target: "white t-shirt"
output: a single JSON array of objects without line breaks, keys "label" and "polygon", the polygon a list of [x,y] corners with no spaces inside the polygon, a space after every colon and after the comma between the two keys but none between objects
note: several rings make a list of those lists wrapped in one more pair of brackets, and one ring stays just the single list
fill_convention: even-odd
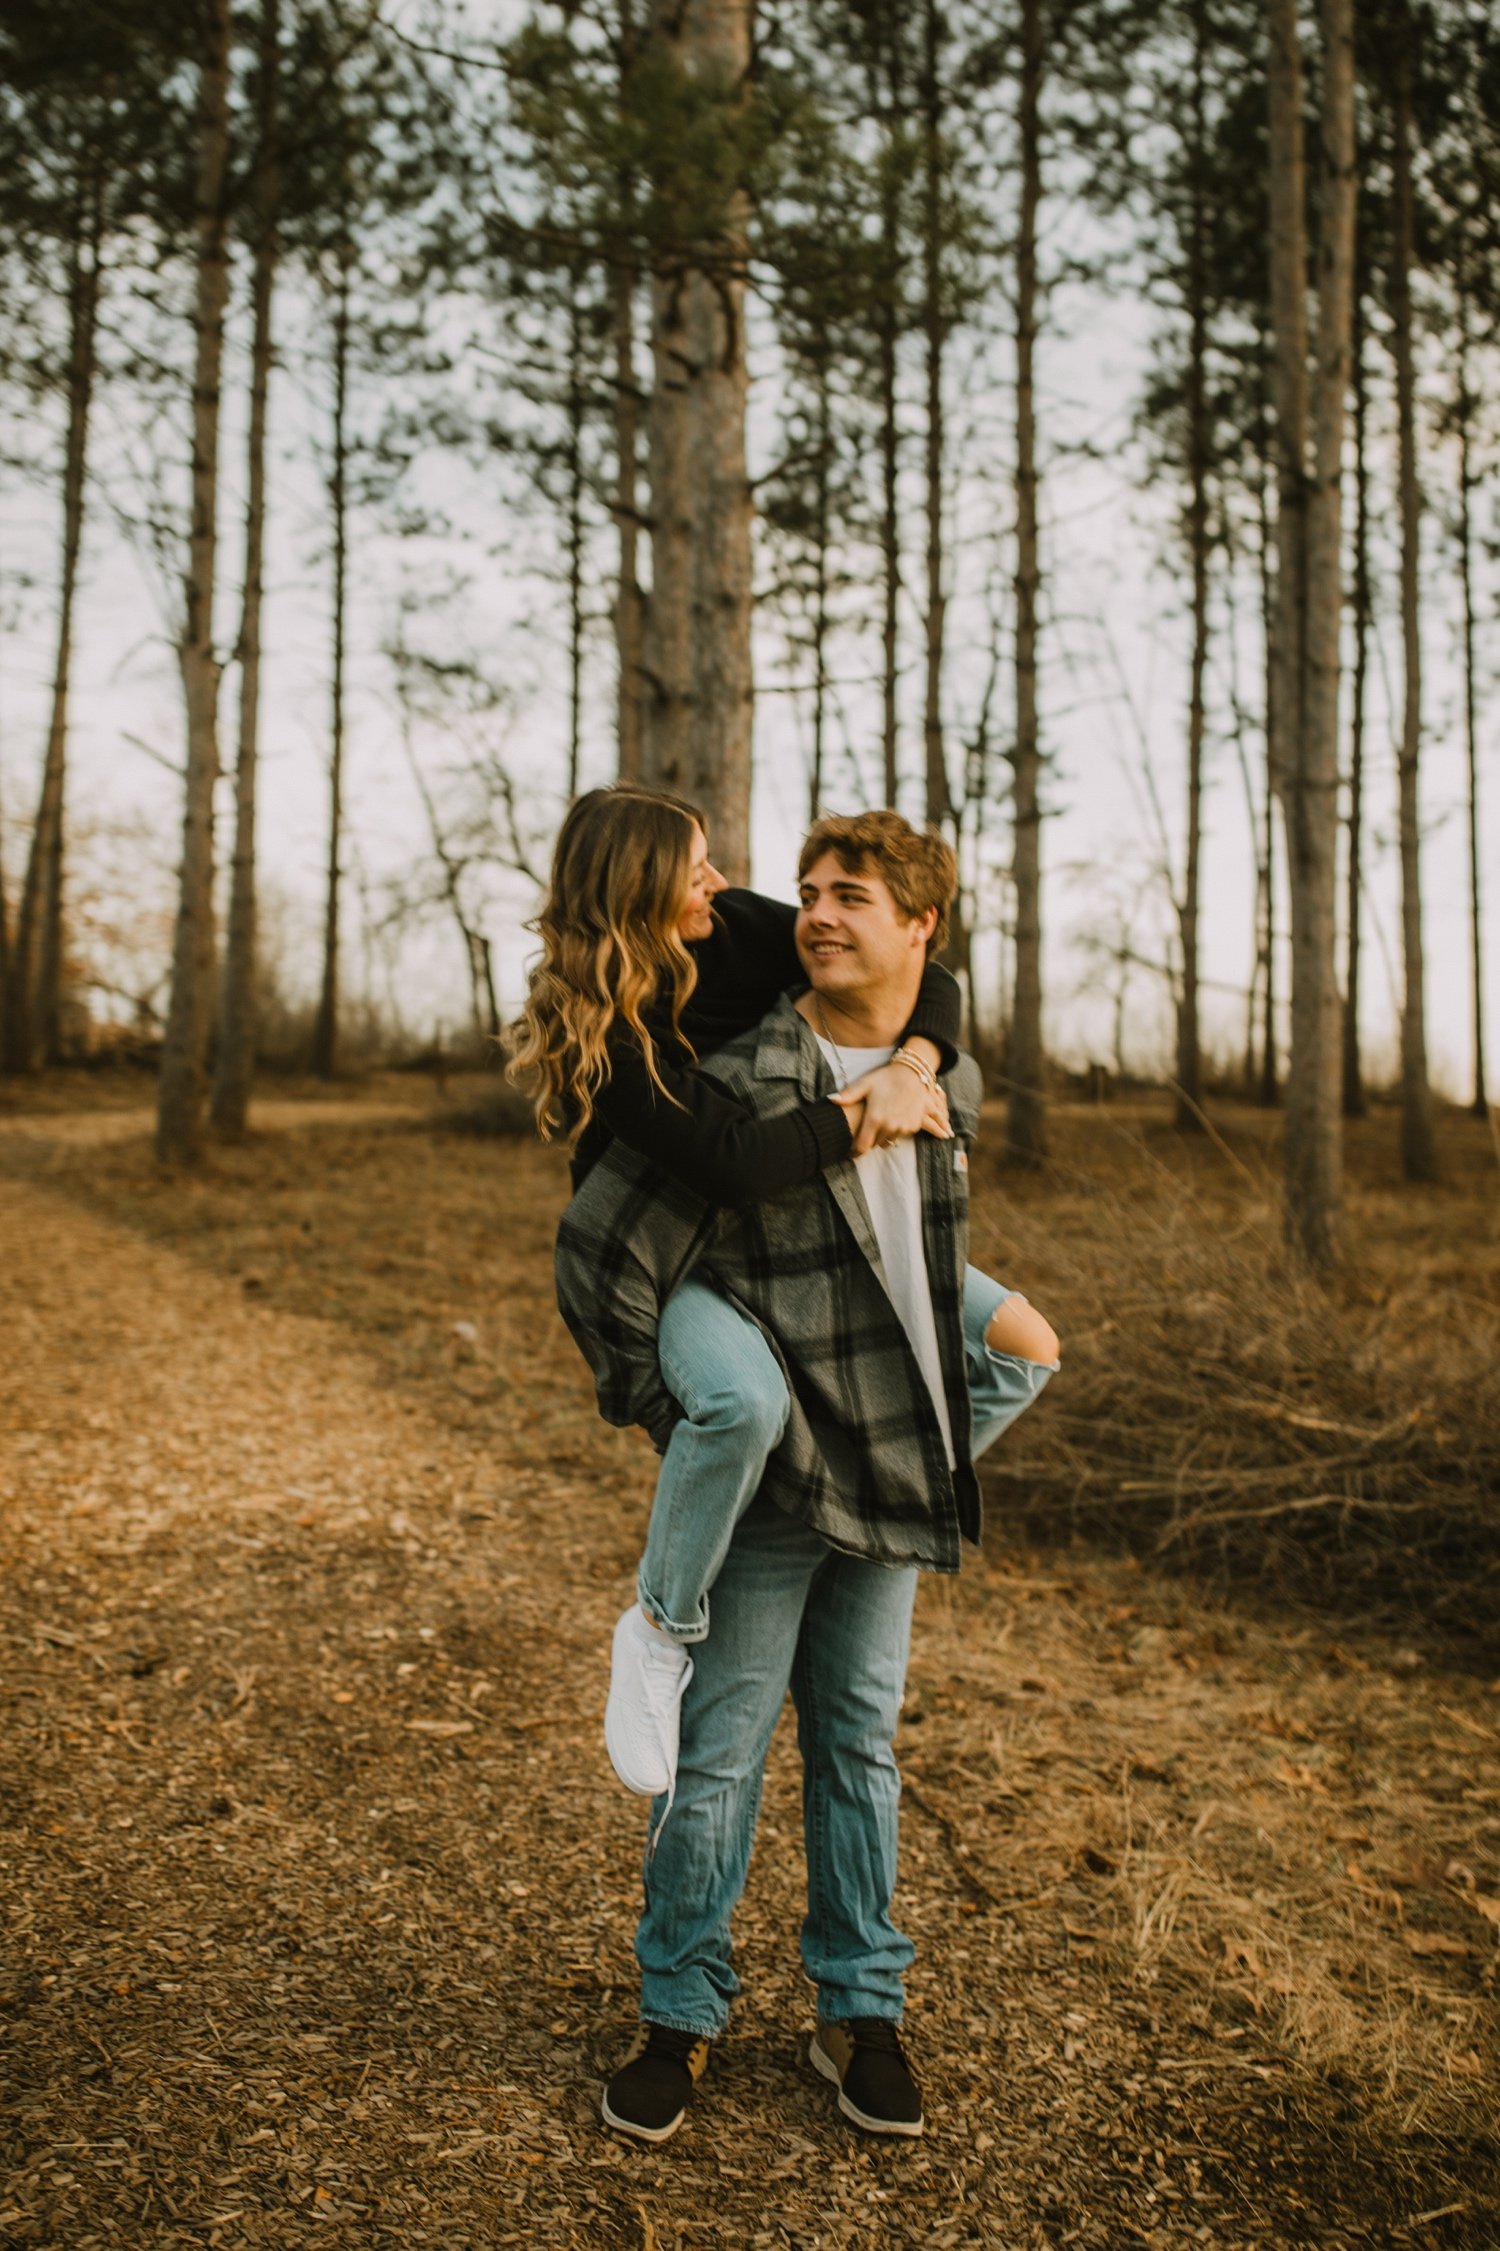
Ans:
[{"label": "white t-shirt", "polygon": [[[867,1204],[890,1296],[932,1397],[951,1468],[956,1461],[926,1264],[915,1138],[907,1137],[889,1147],[872,1149],[855,1160],[858,1179]],[[814,1034],[837,1079],[848,1084],[890,1061],[895,1047],[835,1048],[831,1042]]]}]

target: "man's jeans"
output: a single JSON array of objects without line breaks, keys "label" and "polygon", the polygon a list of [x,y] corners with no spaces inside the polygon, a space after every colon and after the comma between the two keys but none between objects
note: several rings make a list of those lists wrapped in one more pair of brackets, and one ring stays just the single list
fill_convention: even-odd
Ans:
[{"label": "man's jeans", "polygon": [[[767,1458],[782,1435],[789,1410],[784,1376],[758,1326],[715,1290],[690,1278],[676,1290],[663,1311],[659,1335],[659,1360],[668,1388],[684,1409],[662,1460],[636,1591],[642,1606],[661,1630],[684,1643],[697,1643],[709,1632],[709,1591],[719,1575],[736,1525],[760,1484]],[[1009,1291],[971,1267],[965,1271],[964,1321],[975,1455],[994,1442],[1039,1393],[1052,1369],[988,1349],[983,1332]]]},{"label": "man's jeans", "polygon": [[[841,1554],[771,1503],[757,1498],[743,1510],[713,1584],[712,1631],[694,1652],[695,1672],[684,1699],[675,1802],[667,1818],[657,1800],[645,1873],[646,1905],[636,1934],[644,2019],[712,2036],[722,2031],[738,1983],[731,1965],[730,1920],[744,1885],[759,1807],[764,1759],[788,1686],[795,1701],[803,1766],[808,1896],[801,1951],[823,2018],[901,2017],[902,1975],[914,1951],[890,1918],[896,1872],[899,1781],[892,1747],[904,1687],[916,1574]],[[976,1454],[997,1437],[1041,1389],[1052,1370],[988,1351],[982,1331],[1008,1292],[971,1269],[966,1277],[965,1313]],[[688,1338],[707,1336],[715,1292],[690,1282],[674,1295],[663,1321],[663,1366]],[[754,1348],[733,1340],[741,1376]],[[784,1408],[781,1374],[768,1350],[765,1356]]]}]

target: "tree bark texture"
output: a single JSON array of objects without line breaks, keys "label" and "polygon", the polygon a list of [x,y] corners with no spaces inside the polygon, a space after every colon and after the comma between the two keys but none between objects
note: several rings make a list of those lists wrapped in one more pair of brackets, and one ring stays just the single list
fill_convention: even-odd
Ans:
[{"label": "tree bark texture", "polygon": [[[649,416],[652,570],[646,664],[650,693],[645,762],[647,778],[699,804],[707,815],[716,862],[733,883],[748,881],[753,693],[751,653],[751,497],[744,454],[747,377],[744,326],[747,209],[744,195],[734,190],[712,237],[660,262],[652,283],[653,388]],[[715,90],[728,107],[743,94],[750,65],[750,0],[653,0],[652,33],[685,79]]]},{"label": "tree bark texture", "polygon": [[1187,521],[1192,591],[1192,615],[1187,756],[1188,803],[1184,879],[1179,914],[1182,967],[1178,1020],[1175,1121],[1179,1129],[1203,1130],[1199,987],[1199,934],[1205,697],[1208,638],[1210,440],[1207,389],[1207,257],[1204,170],[1206,162],[1205,78],[1207,33],[1203,0],[1193,10],[1193,144],[1189,152],[1190,209],[1186,272],[1189,326],[1186,392],[1189,487]]},{"label": "tree bark texture", "polygon": [[74,613],[85,518],[89,429],[97,366],[97,333],[101,280],[104,182],[96,164],[80,180],[77,226],[69,270],[69,339],[58,623],[48,730],[37,809],[19,903],[13,959],[4,986],[3,1052],[6,1068],[24,1073],[58,1057],[64,944],[63,911],[66,777]]},{"label": "tree bark texture", "polygon": [[586,403],[581,276],[576,270],[570,275],[568,392],[566,406],[567,546],[569,681],[568,802],[578,795],[581,757],[584,648],[584,574],[586,535],[584,504],[585,469],[583,431]]},{"label": "tree bark texture", "polygon": [[256,830],[268,399],[273,356],[272,314],[278,255],[279,158],[277,148],[280,62],[280,0],[263,0],[261,17],[259,113],[254,188],[255,229],[252,278],[252,321],[243,592],[238,650],[240,698],[235,785],[235,827],[215,1069],[210,1115],[215,1130],[229,1137],[244,1133],[256,1062],[257,869]]},{"label": "tree bark texture", "polygon": [[617,666],[617,772],[620,780],[640,780],[643,775],[643,597],[639,575],[640,512],[639,497],[640,398],[635,367],[635,300],[638,276],[623,263],[611,275],[615,362],[614,428],[616,456],[614,509],[618,544],[614,620]]},{"label": "tree bark texture", "polygon": [[938,0],[924,0],[922,85],[923,207],[922,279],[926,390],[925,471],[926,556],[925,692],[924,705],[925,815],[929,828],[952,829],[954,810],[947,766],[942,711],[946,602],[944,579],[944,517],[945,431],[943,386],[947,326],[942,259],[943,195],[942,101]]},{"label": "tree bark texture", "polygon": [[1481,1120],[1488,1116],[1484,1029],[1483,939],[1478,773],[1475,601],[1474,597],[1472,500],[1475,480],[1472,454],[1475,399],[1471,386],[1472,350],[1471,311],[1466,264],[1461,250],[1459,288],[1459,356],[1457,376],[1457,420],[1459,440],[1459,537],[1462,613],[1471,957],[1473,1072],[1472,1113]]},{"label": "tree bark texture", "polygon": [[1301,105],[1303,74],[1295,0],[1270,0],[1271,289],[1278,454],[1278,566],[1273,663],[1275,758],[1287,843],[1292,945],[1292,1041],[1286,1093],[1286,1218],[1289,1239],[1311,1265],[1324,1268],[1337,1258],[1341,1194],[1340,1021],[1335,965],[1338,753],[1337,712],[1341,604],[1340,473],[1348,363],[1354,212],[1352,0],[1325,0],[1317,361],[1313,401],[1315,462],[1309,476],[1306,275],[1305,155]]},{"label": "tree bark texture", "polygon": [[162,1161],[193,1162],[201,1153],[207,1055],[214,995],[214,793],[219,774],[218,699],[220,668],[212,635],[217,562],[217,484],[224,315],[228,286],[226,179],[228,162],[231,19],[229,0],[206,0],[198,95],[198,140],[195,191],[195,350],[190,527],[179,660],[185,698],[187,745],[182,851],[170,997],[159,1081],[156,1147]]},{"label": "tree bark texture", "polygon": [[[630,259],[620,256],[611,268],[609,282],[614,351],[615,515],[618,571],[613,614],[617,665],[616,725],[618,778],[623,781],[643,779],[644,599],[639,577],[640,501],[639,491],[640,395],[636,367],[636,303],[640,276]],[[617,15],[621,109],[630,112],[637,37],[634,0],[620,0]],[[618,184],[623,235],[629,236],[637,202],[636,182],[629,169],[622,169]]]},{"label": "tree bark texture", "polygon": [[1020,191],[1016,257],[1016,495],[1017,509],[1016,620],[1013,879],[1016,903],[1014,983],[1008,1045],[1007,1157],[1034,1166],[1046,1155],[1046,1115],[1042,1032],[1040,806],[1041,755],[1037,695],[1038,596],[1039,592],[1038,493],[1034,407],[1034,357],[1038,312],[1038,221],[1042,180],[1040,99],[1044,64],[1043,0],[1022,0],[1019,99]]},{"label": "tree bark texture", "polygon": [[329,825],[325,901],[322,978],[313,1034],[312,1069],[319,1078],[333,1078],[337,1065],[339,1002],[341,877],[343,842],[343,777],[345,742],[345,679],[347,628],[348,441],[347,420],[353,248],[346,242],[339,248],[333,320],[333,419],[330,499],[333,530],[333,583],[329,785]]},{"label": "tree bark texture", "polygon": [[831,390],[826,357],[819,362],[817,390],[818,437],[815,493],[814,542],[815,546],[812,632],[813,678],[812,749],[809,777],[809,825],[817,821],[822,810],[825,775],[825,746],[828,694],[827,649],[830,622],[829,557],[833,439]]},{"label": "tree bark texture", "polygon": [[1422,713],[1419,573],[1422,507],[1416,456],[1415,378],[1410,277],[1414,254],[1414,218],[1412,172],[1412,25],[1408,14],[1396,67],[1392,120],[1393,222],[1391,277],[1391,341],[1396,381],[1399,501],[1401,532],[1400,584],[1404,679],[1402,736],[1398,761],[1399,819],[1404,984],[1401,1026],[1401,1152],[1404,1175],[1411,1181],[1434,1180],[1437,1164],[1426,1048],[1419,789]]},{"label": "tree bark texture", "polygon": [[882,780],[885,806],[896,808],[899,790],[899,624],[901,581],[899,474],[898,346],[902,322],[901,302],[904,274],[901,232],[900,140],[903,99],[899,9],[877,11],[885,50],[874,57],[872,106],[883,116],[884,132],[880,241],[874,313],[879,408],[882,696]]},{"label": "tree bark texture", "polygon": [[1275,914],[1276,764],[1274,741],[1275,672],[1275,582],[1271,568],[1272,532],[1268,502],[1269,446],[1262,455],[1257,483],[1258,557],[1264,654],[1265,785],[1262,809],[1262,914],[1259,952],[1262,998],[1260,1066],[1256,1098],[1262,1108],[1275,1108],[1281,1099],[1277,1041],[1276,920]]},{"label": "tree bark texture", "polygon": [[1362,949],[1363,867],[1364,730],[1371,605],[1368,510],[1367,389],[1364,355],[1363,293],[1357,278],[1353,314],[1352,380],[1353,398],[1355,515],[1353,547],[1352,617],[1354,653],[1352,672],[1345,918],[1346,961],[1342,1053],[1342,1104],[1345,1117],[1364,1117],[1367,1107],[1362,1068],[1360,1017]]}]

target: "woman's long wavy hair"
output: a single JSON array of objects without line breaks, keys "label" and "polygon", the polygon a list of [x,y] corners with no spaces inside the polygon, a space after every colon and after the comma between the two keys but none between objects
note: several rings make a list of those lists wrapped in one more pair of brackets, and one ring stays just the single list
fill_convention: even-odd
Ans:
[{"label": "woman's long wavy hair", "polygon": [[532,970],[526,1005],[506,1034],[508,1078],[528,1091],[543,1140],[562,1134],[570,1150],[587,1127],[608,1071],[607,1041],[616,1021],[623,1020],[640,1042],[650,1077],[665,1096],[645,1011],[666,997],[674,1035],[697,980],[697,964],[678,933],[691,879],[694,822],[707,833],[702,813],[684,800],[631,783],[586,792],[568,810],[557,839],[547,898],[530,928],[542,939],[542,957]]}]

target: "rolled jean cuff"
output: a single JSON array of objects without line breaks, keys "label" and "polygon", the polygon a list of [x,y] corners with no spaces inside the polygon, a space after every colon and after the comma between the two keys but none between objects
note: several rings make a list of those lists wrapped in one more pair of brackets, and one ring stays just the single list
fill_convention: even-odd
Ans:
[{"label": "rolled jean cuff", "polygon": [[[654,1626],[670,1639],[684,1646],[706,1640],[709,1630],[708,1600],[705,1594],[698,1607],[698,1615],[687,1624],[673,1620],[651,1594],[642,1575],[638,1575],[636,1589],[640,1607]],[[684,2026],[680,2029],[696,2029]]]},{"label": "rolled jean cuff", "polygon": [[983,1347],[986,1358],[993,1363],[1031,1372],[1034,1390],[1041,1388],[1041,1381],[1060,1370],[1060,1358],[1048,1363],[1035,1361],[1026,1356],[1007,1353],[993,1348],[986,1343]]},{"label": "rolled jean cuff", "polygon": [[727,2015],[716,2025],[707,2025],[688,2021],[664,2011],[654,2010],[647,2011],[642,2005],[642,2021],[667,2029],[683,2032],[696,2038],[715,2039],[721,2036],[726,2028],[728,2020]]}]

